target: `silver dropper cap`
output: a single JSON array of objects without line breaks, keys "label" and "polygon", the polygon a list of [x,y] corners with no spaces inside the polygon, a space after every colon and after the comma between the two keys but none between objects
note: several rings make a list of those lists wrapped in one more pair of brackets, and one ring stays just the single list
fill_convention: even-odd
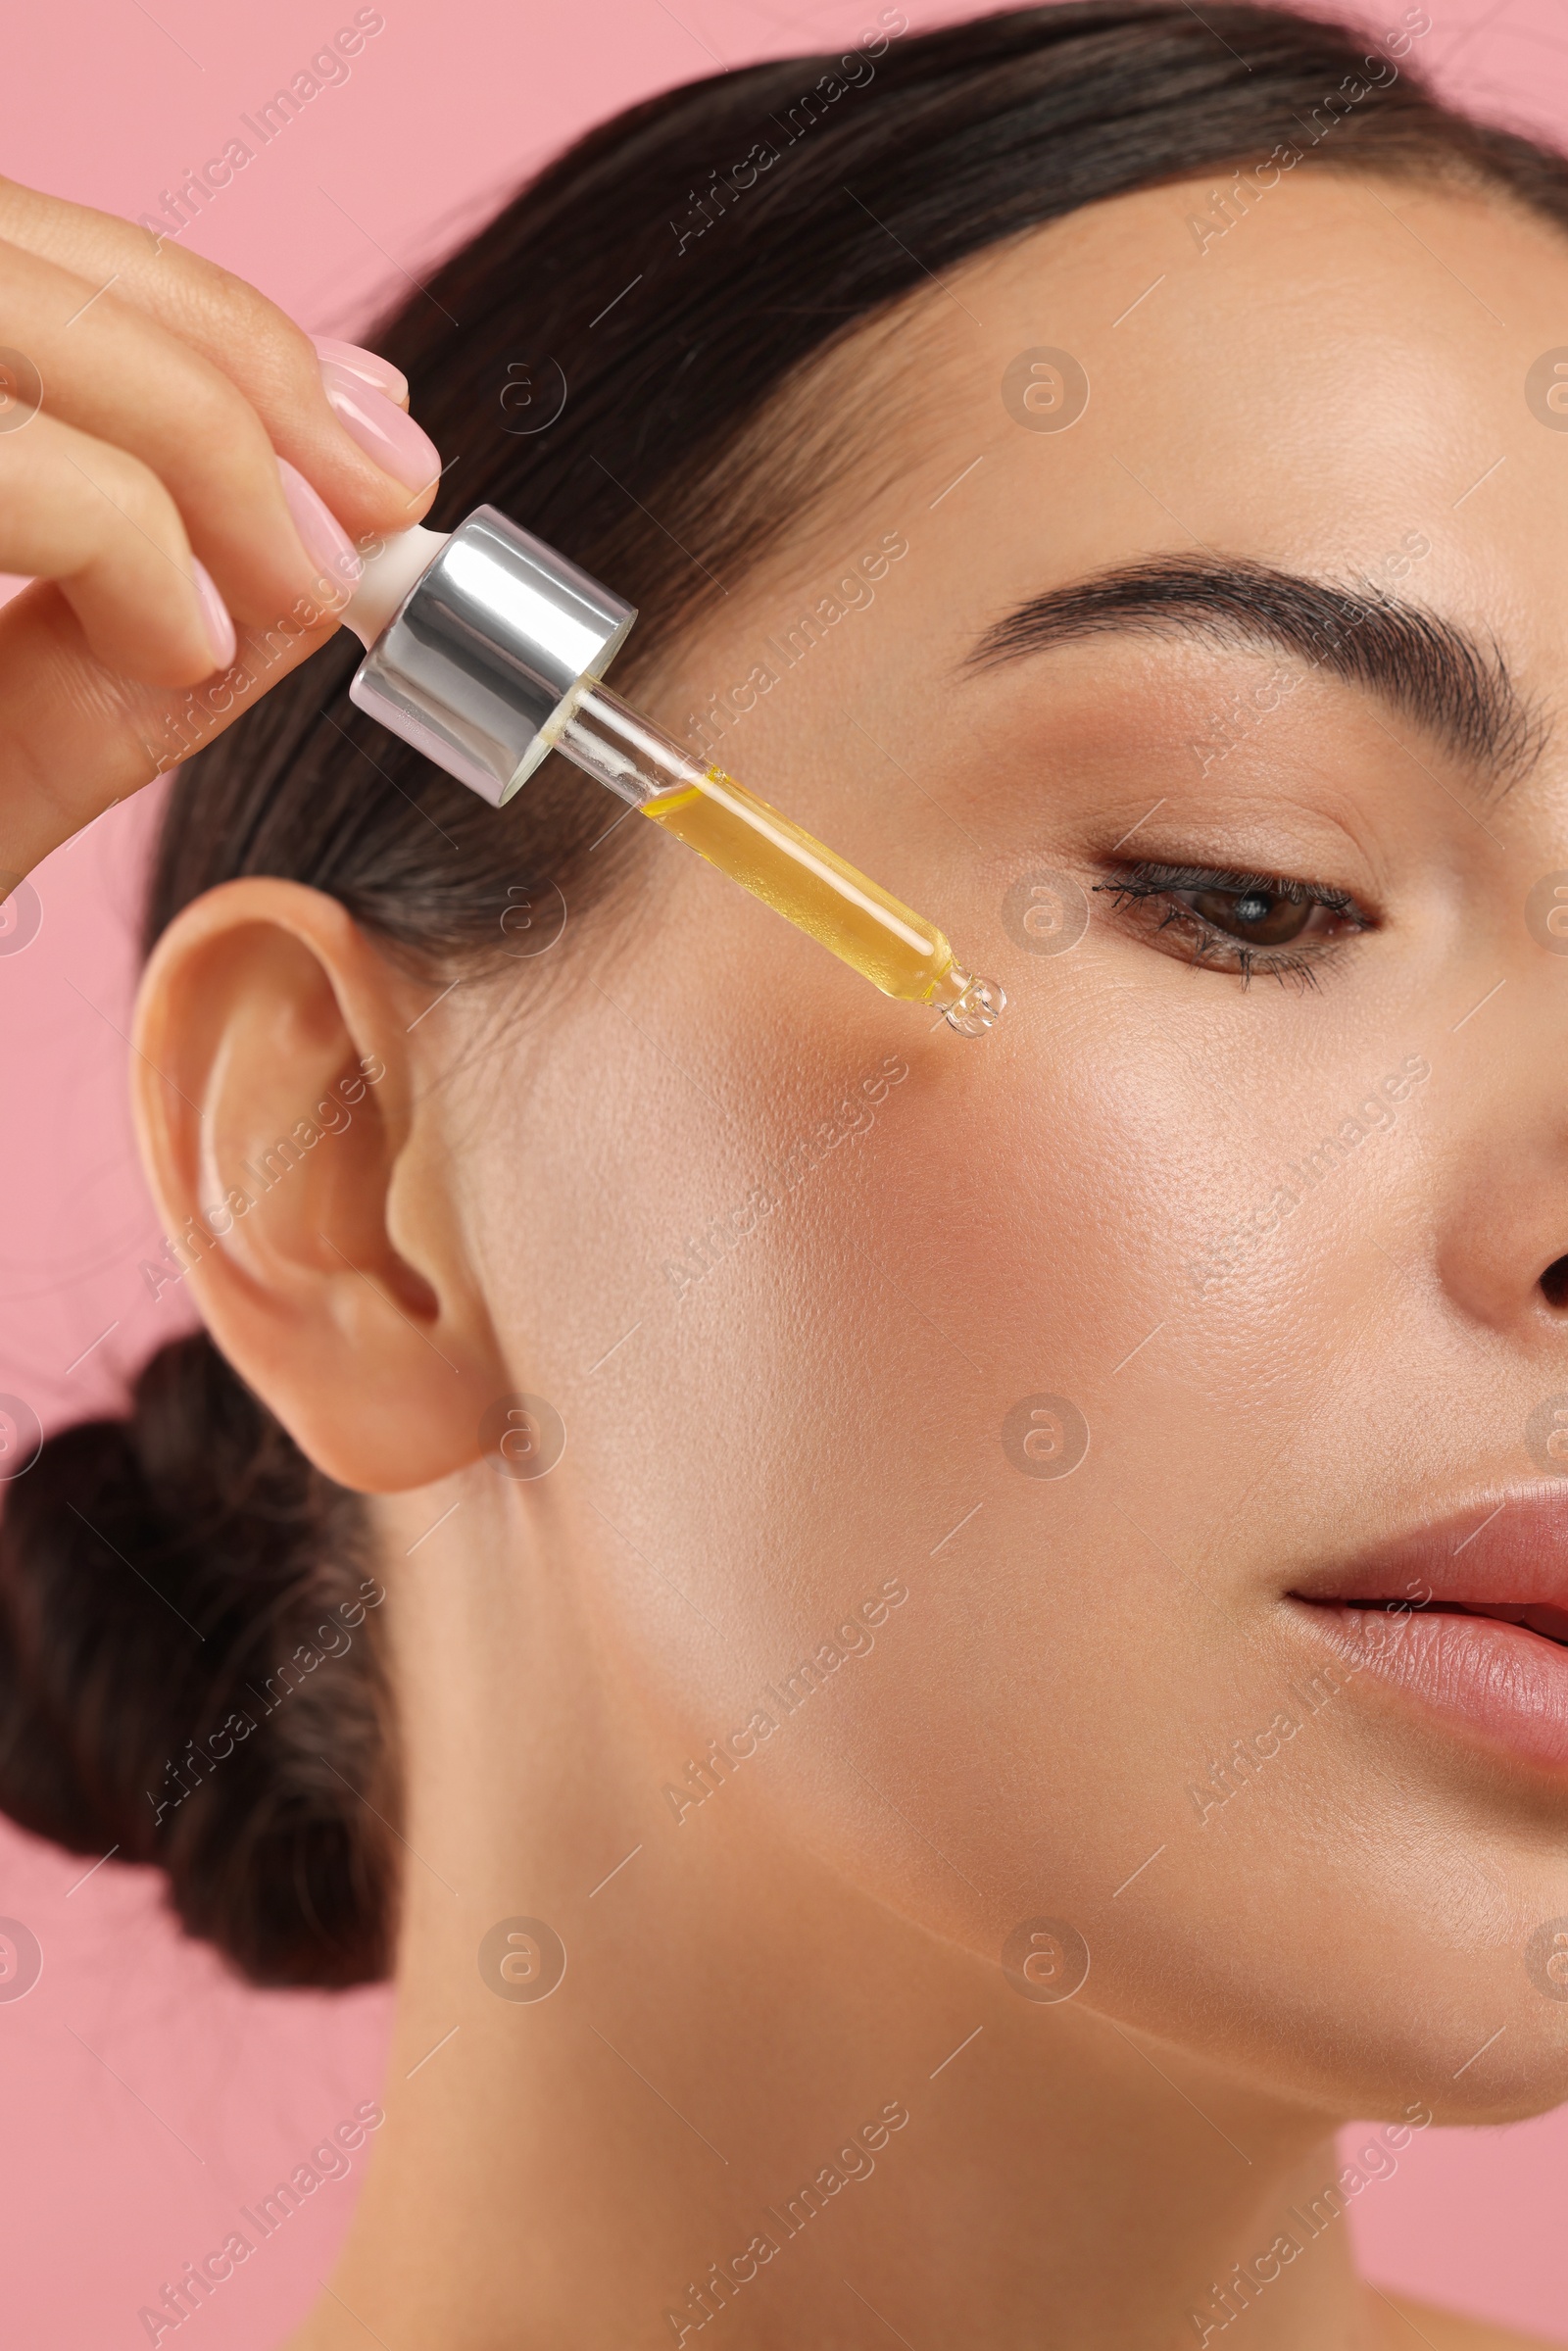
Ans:
[{"label": "silver dropper cap", "polygon": [[350,697],[358,707],[497,807],[506,802],[542,761],[570,713],[581,681],[602,675],[636,618],[636,609],[491,506],[480,506],[452,533],[404,596],[351,681]]}]

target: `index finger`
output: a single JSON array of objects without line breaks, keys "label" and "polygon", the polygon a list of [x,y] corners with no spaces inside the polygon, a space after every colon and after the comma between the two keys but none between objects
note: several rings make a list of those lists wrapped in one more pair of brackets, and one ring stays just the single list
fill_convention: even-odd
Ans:
[{"label": "index finger", "polygon": [[325,395],[318,353],[301,328],[247,281],[113,215],[49,197],[0,176],[0,236],[73,271],[91,285],[140,307],[168,330],[181,337],[239,387],[255,408],[275,450],[305,475],[353,538],[376,536],[408,528],[427,512],[439,478],[438,470],[416,484],[400,481],[370,458],[340,422]]}]

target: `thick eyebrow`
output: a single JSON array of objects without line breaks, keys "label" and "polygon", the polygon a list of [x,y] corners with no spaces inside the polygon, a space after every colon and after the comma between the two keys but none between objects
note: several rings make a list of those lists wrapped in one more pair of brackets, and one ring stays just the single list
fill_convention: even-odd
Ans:
[{"label": "thick eyebrow", "polygon": [[1230,645],[1275,650],[1367,691],[1408,717],[1489,779],[1487,797],[1497,796],[1535,764],[1550,732],[1515,685],[1494,640],[1484,644],[1456,623],[1368,586],[1346,588],[1245,559],[1205,560],[1172,557],[1132,563],[1050,591],[1018,607],[987,629],[961,666],[991,668],[1058,644],[1108,632],[1188,633]]}]

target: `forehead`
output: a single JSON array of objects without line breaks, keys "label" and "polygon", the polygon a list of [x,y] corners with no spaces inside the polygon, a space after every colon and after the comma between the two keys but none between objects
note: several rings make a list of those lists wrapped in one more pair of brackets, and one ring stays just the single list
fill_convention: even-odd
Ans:
[{"label": "forehead", "polygon": [[1433,545],[1414,595],[1516,640],[1509,650],[1525,670],[1561,644],[1568,516],[1568,432],[1549,398],[1554,346],[1568,343],[1568,236],[1502,200],[1421,182],[1299,166],[1260,192],[1250,181],[1182,181],[1096,206],[987,254],[924,290],[895,328],[867,344],[861,411],[880,446],[866,516],[893,506],[956,631],[982,628],[1005,602],[1153,550],[1241,553],[1331,577],[1369,567],[1413,532]]}]

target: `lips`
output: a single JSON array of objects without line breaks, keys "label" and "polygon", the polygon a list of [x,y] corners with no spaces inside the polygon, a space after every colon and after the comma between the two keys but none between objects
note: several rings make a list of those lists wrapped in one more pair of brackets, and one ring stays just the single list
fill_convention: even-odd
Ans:
[{"label": "lips", "polygon": [[1462,1514],[1426,1526],[1343,1565],[1325,1567],[1299,1579],[1289,1597],[1306,1632],[1339,1655],[1344,1667],[1393,1686],[1460,1735],[1538,1768],[1568,1773],[1568,1493],[1517,1491],[1484,1497]]}]

